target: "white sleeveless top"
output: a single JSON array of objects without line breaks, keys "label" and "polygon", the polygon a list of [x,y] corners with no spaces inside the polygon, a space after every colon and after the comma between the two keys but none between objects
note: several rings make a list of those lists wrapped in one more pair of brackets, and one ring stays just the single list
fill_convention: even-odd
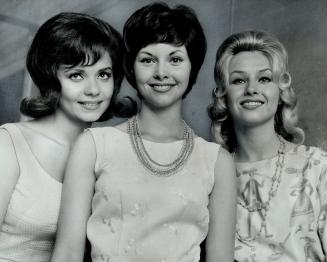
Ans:
[{"label": "white sleeveless top", "polygon": [[[96,181],[95,192],[92,203],[92,214],[87,225],[87,234],[92,247],[92,261],[129,262],[197,262],[200,258],[200,244],[207,236],[209,218],[208,205],[209,195],[214,185],[214,170],[219,150],[219,145],[208,142],[198,136],[194,140],[194,149],[182,170],[175,174],[168,177],[160,177],[153,175],[140,163],[133,148],[128,134],[112,127],[90,128],[95,142],[97,156],[95,170]],[[171,162],[179,152],[183,142],[159,143],[144,140],[144,144],[151,157],[161,163]]]},{"label": "white sleeveless top", "polygon": [[42,262],[49,261],[54,243],[61,197],[62,184],[50,176],[42,167],[35,157],[19,128],[16,124],[6,124],[0,127],[7,130],[11,137],[20,169],[20,174],[12,196],[10,200],[5,218],[0,230],[0,261],[35,262]]}]

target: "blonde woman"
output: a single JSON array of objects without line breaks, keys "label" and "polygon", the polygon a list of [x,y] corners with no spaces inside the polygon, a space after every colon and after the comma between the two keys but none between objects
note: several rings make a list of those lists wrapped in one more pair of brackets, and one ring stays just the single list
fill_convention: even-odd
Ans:
[{"label": "blonde woman", "polygon": [[280,261],[291,262],[326,261],[325,253],[327,245],[326,219],[327,195],[327,154],[318,148],[301,145],[304,139],[304,134],[297,124],[296,96],[291,85],[291,78],[287,66],[287,53],[283,45],[274,37],[264,32],[254,31],[245,31],[233,35],[227,38],[218,49],[215,70],[215,78],[217,85],[213,93],[214,101],[209,107],[209,114],[213,124],[213,134],[217,142],[221,143],[234,155],[237,171],[237,220],[235,254],[235,260],[239,262],[256,261]]}]

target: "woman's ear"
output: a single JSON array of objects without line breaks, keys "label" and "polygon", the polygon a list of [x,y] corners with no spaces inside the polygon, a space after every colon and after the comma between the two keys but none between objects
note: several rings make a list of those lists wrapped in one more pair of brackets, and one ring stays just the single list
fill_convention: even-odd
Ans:
[{"label": "woman's ear", "polygon": [[291,83],[291,77],[289,73],[290,72],[284,72],[280,77],[280,82],[279,80],[280,85],[281,86],[279,86],[282,91],[283,91],[290,87]]}]

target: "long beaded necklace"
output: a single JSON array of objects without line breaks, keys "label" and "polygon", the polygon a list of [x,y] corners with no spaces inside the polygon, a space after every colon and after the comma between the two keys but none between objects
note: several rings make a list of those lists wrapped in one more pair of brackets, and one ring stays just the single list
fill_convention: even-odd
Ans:
[{"label": "long beaded necklace", "polygon": [[159,163],[151,158],[144,145],[142,137],[141,137],[138,123],[136,115],[128,120],[128,130],[133,148],[140,161],[145,168],[153,175],[167,177],[172,175],[176,173],[184,166],[193,150],[194,144],[194,137],[192,129],[183,121],[184,125],[183,136],[183,144],[181,150],[176,159],[172,162],[167,164],[163,164]]},{"label": "long beaded necklace", "polygon": [[261,235],[262,230],[266,225],[267,214],[269,210],[271,201],[276,194],[281,181],[282,174],[282,170],[284,165],[285,155],[285,147],[286,145],[284,139],[279,136],[278,135],[279,143],[278,154],[275,169],[274,174],[272,178],[272,183],[268,193],[268,199],[266,202],[256,206],[257,207],[252,207],[239,199],[238,200],[237,204],[242,207],[246,209],[249,213],[254,212],[263,211],[265,212],[262,212],[262,218],[261,227],[258,233],[254,236],[250,238],[248,237],[241,236],[239,232],[239,229],[236,230],[236,234],[240,241],[244,243],[247,242],[251,242],[255,240],[259,235]]}]

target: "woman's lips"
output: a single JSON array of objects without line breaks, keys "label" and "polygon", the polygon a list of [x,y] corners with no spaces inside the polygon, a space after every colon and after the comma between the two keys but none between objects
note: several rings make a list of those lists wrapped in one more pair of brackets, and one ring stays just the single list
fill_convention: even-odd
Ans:
[{"label": "woman's lips", "polygon": [[82,107],[88,110],[95,110],[99,108],[101,103],[103,102],[101,101],[81,101],[79,102],[78,102]]},{"label": "woman's lips", "polygon": [[154,90],[158,92],[166,92],[171,89],[171,88],[175,86],[175,84],[149,84],[150,87]]},{"label": "woman's lips", "polygon": [[243,108],[248,109],[255,109],[259,107],[264,104],[264,102],[259,100],[245,100],[240,103]]}]

